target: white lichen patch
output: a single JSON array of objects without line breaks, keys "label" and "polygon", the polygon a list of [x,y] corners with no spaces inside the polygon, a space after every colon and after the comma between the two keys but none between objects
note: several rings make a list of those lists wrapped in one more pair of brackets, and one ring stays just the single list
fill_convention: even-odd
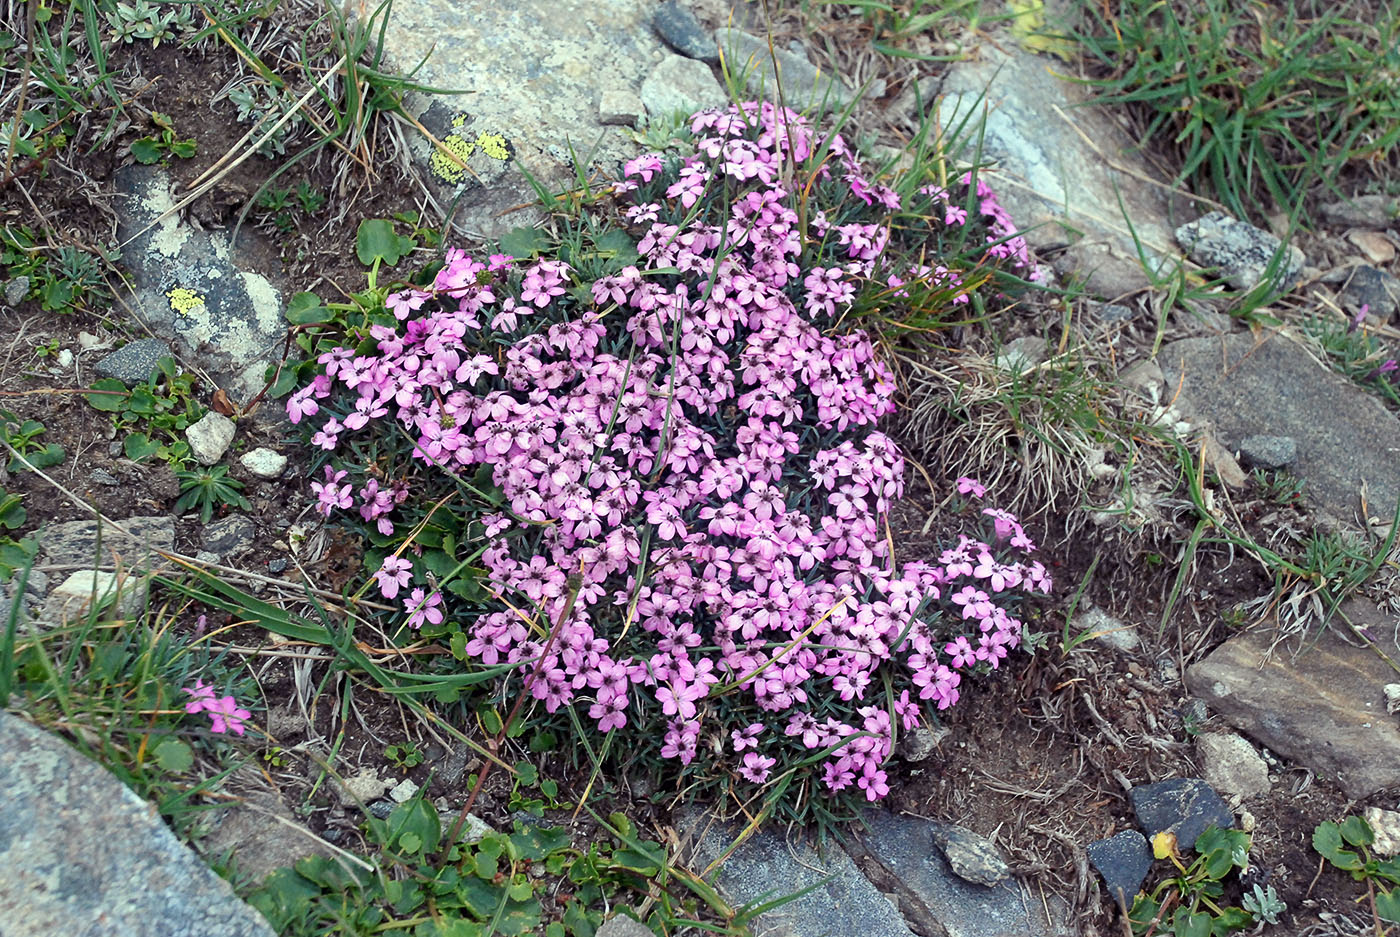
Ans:
[{"label": "white lichen patch", "polygon": [[173,211],[175,204],[167,186],[153,180],[145,188],[145,195],[142,200],[144,208],[155,217],[165,216],[157,225],[150,239],[150,249],[167,257],[174,258],[178,256],[191,233],[190,229],[179,221],[177,214]]},{"label": "white lichen patch", "polygon": [[266,278],[259,274],[243,271],[239,271],[252,304],[252,310],[258,329],[270,336],[277,336],[281,330],[281,301],[278,292]]}]

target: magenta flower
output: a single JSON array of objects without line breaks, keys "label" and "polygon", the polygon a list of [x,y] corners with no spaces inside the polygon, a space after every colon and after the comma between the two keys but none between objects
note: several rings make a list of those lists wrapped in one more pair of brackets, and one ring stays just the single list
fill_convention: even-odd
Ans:
[{"label": "magenta flower", "polygon": [[425,624],[441,624],[444,619],[441,592],[435,591],[426,596],[423,588],[414,588],[404,603],[404,610],[407,615],[407,623],[410,628],[417,630]]},{"label": "magenta flower", "polygon": [[246,732],[244,723],[251,715],[250,711],[238,707],[232,695],[217,698],[212,687],[197,679],[194,688],[182,688],[182,692],[192,695],[191,701],[185,704],[185,711],[190,714],[196,714],[202,711],[209,715],[211,722],[211,731],[220,734],[230,731],[241,736]]},{"label": "magenta flower", "polygon": [[775,758],[765,756],[755,751],[746,753],[743,758],[743,764],[739,771],[742,776],[748,780],[760,784],[766,782],[773,767],[777,762]]},{"label": "magenta flower", "polygon": [[372,576],[378,584],[383,597],[389,599],[396,598],[400,590],[408,587],[411,581],[412,562],[400,557],[391,555],[385,557],[379,569]]}]

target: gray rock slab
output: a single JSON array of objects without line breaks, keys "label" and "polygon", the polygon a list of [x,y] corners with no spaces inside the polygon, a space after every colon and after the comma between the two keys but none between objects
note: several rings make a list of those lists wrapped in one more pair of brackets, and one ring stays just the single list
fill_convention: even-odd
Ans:
[{"label": "gray rock slab", "polygon": [[1356,522],[1364,484],[1370,514],[1389,520],[1400,497],[1400,422],[1374,396],[1317,361],[1306,350],[1279,333],[1242,334],[1185,339],[1166,345],[1157,356],[1169,388],[1180,388],[1180,394],[1215,427],[1216,437],[1229,445],[1251,435],[1288,435],[1297,442],[1297,458],[1290,471],[1307,482],[1303,493],[1313,505],[1344,521]]},{"label": "gray rock slab", "polygon": [[[127,533],[120,532],[112,523],[102,523],[100,531],[97,519],[66,522],[47,526],[40,530],[40,551],[46,562],[56,565],[91,565],[95,562],[104,567],[113,566],[118,560],[125,569],[145,568],[149,563],[151,550],[173,551],[175,538],[174,519],[167,516],[134,516],[117,522]],[[99,558],[99,533],[101,554]]]},{"label": "gray rock slab", "polygon": [[116,778],[60,740],[0,710],[0,790],[5,791],[5,807],[0,812],[0,935],[7,937],[272,937],[274,932],[259,914],[235,896],[230,886],[173,836],[156,812]]},{"label": "gray rock slab", "polygon": [[274,267],[268,258],[234,249],[224,231],[196,229],[181,219],[179,211],[162,218],[175,204],[170,176],[160,167],[135,164],[118,170],[115,178],[120,197],[114,202],[118,215],[118,237],[124,242],[123,263],[133,278],[135,305],[154,333],[173,342],[185,359],[200,363],[236,401],[249,401],[264,387],[266,366],[280,358],[286,326],[280,291],[262,273]]},{"label": "gray rock slab", "polygon": [[678,54],[710,64],[719,63],[719,50],[711,35],[707,33],[688,7],[677,0],[667,0],[656,7],[651,23],[661,40]]},{"label": "gray rock slab", "polygon": [[252,545],[256,529],[253,520],[241,514],[235,514],[209,523],[203,533],[203,543],[206,550],[221,556],[231,554]]},{"label": "gray rock slab", "polygon": [[1222,829],[1233,828],[1234,816],[1221,798],[1204,780],[1196,778],[1177,778],[1133,787],[1128,794],[1140,828],[1149,840],[1161,832],[1174,832],[1182,852],[1192,849],[1200,834],[1213,825]]},{"label": "gray rock slab", "polygon": [[1145,837],[1138,830],[1125,830],[1112,837],[1090,843],[1085,850],[1089,860],[1104,879],[1110,895],[1125,911],[1130,908],[1147,875],[1154,858],[1152,851]]},{"label": "gray rock slab", "polygon": [[[612,173],[621,161],[636,154],[637,146],[618,129],[600,123],[599,96],[610,87],[638,91],[644,79],[669,51],[651,26],[655,5],[647,0],[508,0],[487,4],[464,4],[454,0],[396,0],[383,39],[390,62],[406,72],[422,62],[414,81],[433,87],[467,90],[464,95],[412,96],[408,105],[435,136],[449,145],[470,169],[465,171],[416,133],[409,135],[411,153],[430,181],[435,202],[463,233],[495,237],[543,217],[539,210],[510,210],[534,202],[537,197],[516,164],[556,190],[572,181],[571,150]],[[499,135],[505,150],[496,147],[490,135]]]},{"label": "gray rock slab", "polygon": [[[986,179],[1036,250],[1067,248],[1054,264],[1061,277],[1077,272],[1087,278],[1087,291],[1111,299],[1148,286],[1131,233],[1135,230],[1152,266],[1164,269],[1177,254],[1162,189],[1141,181],[1141,174],[1154,178],[1151,168],[1129,151],[1134,143],[1101,109],[1085,106],[1087,91],[1054,75],[1055,62],[1008,45],[1005,52],[986,42],[969,59],[951,65],[943,84],[939,114],[945,129],[971,115],[973,128],[986,110],[981,159],[995,161]],[[923,104],[932,113],[936,98],[925,94]],[[1132,172],[1122,172],[1109,165],[1110,160]]]},{"label": "gray rock slab", "polygon": [[[760,830],[739,846],[717,869],[717,883],[732,903],[758,902],[787,895],[814,884],[818,887],[802,897],[760,915],[753,923],[754,932],[776,937],[912,937],[912,933],[892,902],[865,878],[847,854],[833,844],[822,855],[806,844],[785,841],[780,833]],[[725,853],[738,834],[738,829],[699,814],[679,818],[678,828],[692,835],[692,850],[686,858],[687,868],[698,875]]]},{"label": "gray rock slab", "polygon": [[174,355],[170,344],[154,337],[131,342],[112,352],[96,363],[94,369],[99,377],[117,379],[129,385],[146,382],[155,370],[160,359]]},{"label": "gray rock slab", "polygon": [[[1270,634],[1243,634],[1230,639],[1186,672],[1187,687],[1221,718],[1276,753],[1338,782],[1349,798],[1363,799],[1382,789],[1400,784],[1400,724],[1385,712],[1384,685],[1394,680],[1394,671],[1369,647],[1355,647],[1325,629],[1315,643],[1295,658],[1282,646],[1269,656]],[[1340,609],[1354,624],[1367,628],[1380,650],[1393,660],[1400,659],[1400,647],[1394,639],[1395,621],[1369,603],[1354,599]]]},{"label": "gray rock slab", "polygon": [[897,815],[887,811],[871,811],[864,819],[870,829],[859,836],[868,856],[877,861],[907,888],[950,937],[1025,937],[1072,932],[1046,921],[1038,911],[1042,906],[1038,899],[1033,900],[1014,879],[990,886],[972,884],[955,874],[935,845],[935,833],[942,825],[921,818]]},{"label": "gray rock slab", "polygon": [[[1269,266],[1280,250],[1281,241],[1273,235],[1219,211],[1213,211],[1176,229],[1176,238],[1194,261],[1205,267],[1217,268],[1228,283],[1239,290],[1250,290],[1265,281]],[[1295,283],[1306,261],[1302,251],[1291,245],[1283,252],[1273,284],[1276,289],[1288,289]]]},{"label": "gray rock slab", "polygon": [[596,931],[596,937],[655,937],[654,933],[643,924],[632,918],[623,915],[619,915],[604,922]]},{"label": "gray rock slab", "polygon": [[789,50],[776,43],[770,46],[769,39],[726,26],[715,31],[714,43],[722,52],[731,75],[744,75],[745,90],[752,95],[777,102],[780,85],[782,102],[795,110],[805,111],[824,105],[828,110],[843,106],[852,100],[854,93],[839,76],[819,69],[803,53]]},{"label": "gray rock slab", "polygon": [[1400,219],[1400,200],[1384,195],[1362,195],[1349,200],[1342,200],[1322,205],[1320,211],[1323,218],[1333,224],[1364,228],[1377,229],[1396,226]]}]

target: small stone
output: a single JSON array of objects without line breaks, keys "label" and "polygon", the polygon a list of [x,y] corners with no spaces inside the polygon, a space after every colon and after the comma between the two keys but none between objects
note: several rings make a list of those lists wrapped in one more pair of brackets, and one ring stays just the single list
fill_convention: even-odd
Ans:
[{"label": "small stone", "polygon": [[364,768],[356,776],[336,782],[336,791],[341,804],[347,807],[369,804],[381,798],[389,787],[389,782],[379,778],[373,768]]},{"label": "small stone", "polygon": [[224,558],[219,554],[205,549],[201,549],[195,553],[195,560],[199,563],[206,566],[219,565]]},{"label": "small stone", "polygon": [[119,574],[97,570],[82,570],[71,575],[48,596],[39,617],[44,623],[56,626],[83,619],[94,605],[99,611],[116,602],[116,615],[122,618],[131,619],[146,599],[146,579],[126,573]]},{"label": "small stone", "polygon": [[722,105],[726,100],[726,94],[704,63],[676,55],[666,55],[642,83],[640,96],[650,118],[655,121],[669,119],[678,112],[689,114],[706,107]]},{"label": "small stone", "polygon": [[940,725],[935,728],[919,726],[904,734],[898,741],[898,753],[905,761],[913,763],[923,762],[936,752],[939,746],[949,735],[950,731],[947,727]]},{"label": "small stone", "polygon": [[1202,734],[1196,743],[1206,782],[1219,791],[1231,796],[1246,798],[1268,793],[1271,787],[1267,765],[1249,742],[1237,734],[1228,732]]},{"label": "small stone", "polygon": [[1213,825],[1223,829],[1234,827],[1234,818],[1228,807],[1216,792],[1203,780],[1194,778],[1180,778],[1135,786],[1129,794],[1140,828],[1149,839],[1160,832],[1173,832],[1183,849],[1192,848],[1197,839],[1206,828]]},{"label": "small stone", "polygon": [[103,469],[94,469],[89,474],[89,480],[95,483],[108,487],[117,487],[121,485],[121,481],[109,472]]},{"label": "small stone", "polygon": [[1110,838],[1096,841],[1086,847],[1087,856],[1097,871],[1103,876],[1109,892],[1123,909],[1130,907],[1147,875],[1153,861],[1153,854],[1145,837],[1137,830],[1125,830]]},{"label": "small stone", "polygon": [[1392,197],[1383,195],[1362,195],[1351,199],[1328,204],[1321,206],[1320,213],[1330,223],[1343,226],[1377,229],[1396,226],[1397,221],[1400,217],[1400,203]]},{"label": "small stone", "polygon": [[[489,823],[474,814],[468,813],[464,819],[458,841],[469,844],[477,842],[486,836],[498,832]],[[440,825],[444,838],[448,835],[455,824],[460,813],[460,809],[443,809],[439,808]]]},{"label": "small stone", "polygon": [[1089,311],[1101,322],[1114,324],[1131,321],[1138,312],[1130,307],[1119,304],[1107,303],[1091,303],[1086,304]]},{"label": "small stone", "polygon": [[282,556],[271,560],[267,564],[270,573],[279,574],[285,571],[288,566],[288,560]]},{"label": "small stone", "polygon": [[94,367],[99,377],[114,378],[129,385],[146,382],[155,370],[160,359],[174,355],[170,345],[158,339],[150,338],[131,342],[100,360]]},{"label": "small stone", "polygon": [[72,366],[74,362],[74,356],[72,351],[65,348],[58,351],[55,359],[57,366],[61,369],[66,370]]},{"label": "small stone", "polygon": [[18,276],[6,282],[4,288],[4,295],[6,304],[13,306],[22,302],[29,292],[31,282],[29,276]]},{"label": "small stone", "polygon": [[1203,700],[1192,698],[1180,709],[1180,717],[1184,726],[1197,730],[1204,725],[1209,717],[1208,707]]},{"label": "small stone", "polygon": [[1292,436],[1252,435],[1241,440],[1238,448],[1241,456],[1248,464],[1256,468],[1275,469],[1286,467],[1297,460],[1297,442]]},{"label": "small stone", "polygon": [[631,917],[620,914],[603,923],[595,932],[596,937],[654,937],[652,930]]},{"label": "small stone", "polygon": [[664,43],[680,55],[710,64],[717,64],[719,60],[718,49],[711,37],[707,36],[698,20],[688,9],[676,0],[667,0],[658,6],[653,14],[651,23],[653,28]]},{"label": "small stone", "polygon": [[1158,680],[1162,685],[1171,686],[1180,682],[1180,674],[1176,663],[1170,657],[1159,657],[1155,662]]},{"label": "small stone", "polygon": [[641,99],[637,94],[625,88],[608,88],[601,93],[599,99],[599,124],[606,126],[615,126],[636,127],[646,113],[646,108]]},{"label": "small stone", "polygon": [[1010,869],[993,844],[973,831],[954,824],[935,824],[933,830],[934,842],[943,852],[954,874],[968,882],[986,886],[994,885],[1010,877]]},{"label": "small stone", "polygon": [[266,447],[259,447],[248,452],[240,457],[240,462],[250,473],[259,478],[270,480],[278,478],[285,470],[289,460],[286,456]]},{"label": "small stone", "polygon": [[995,361],[996,367],[1015,373],[1020,373],[1035,367],[1046,359],[1046,344],[1044,339],[1037,336],[1026,336],[1007,343],[996,355]]},{"label": "small stone", "polygon": [[1090,607],[1075,616],[1073,627],[1082,634],[1089,633],[1090,639],[1122,651],[1131,651],[1137,648],[1140,640],[1135,628],[1125,623],[1096,607]]},{"label": "small stone", "polygon": [[221,556],[225,556],[252,544],[256,529],[254,522],[244,515],[234,514],[211,523],[204,528],[203,543],[206,550]]},{"label": "small stone", "polygon": [[120,458],[123,454],[123,443],[114,441],[110,443],[108,449],[109,457],[114,458]]},{"label": "small stone", "polygon": [[387,819],[391,814],[395,806],[393,801],[386,799],[382,799],[369,804],[369,811],[371,815],[378,819]]},{"label": "small stone", "polygon": [[111,346],[111,339],[107,338],[103,338],[86,331],[80,331],[77,337],[78,347],[84,352],[96,350]]},{"label": "small stone", "polygon": [[[1281,242],[1271,234],[1216,210],[1177,228],[1175,234],[1178,241],[1196,262],[1206,267],[1217,268],[1228,283],[1239,290],[1251,290],[1263,281],[1271,260],[1280,248]],[[1292,288],[1306,261],[1305,255],[1291,244],[1285,252],[1275,284],[1278,289]]]},{"label": "small stone", "polygon": [[1400,813],[1376,807],[1368,807],[1363,810],[1363,817],[1370,826],[1375,836],[1371,849],[1373,853],[1383,856],[1393,856],[1400,852]]},{"label": "small stone", "polygon": [[185,434],[195,458],[203,465],[210,466],[218,462],[227,450],[235,435],[235,425],[228,417],[211,410],[197,422],[186,429]]},{"label": "small stone", "polygon": [[420,789],[418,785],[410,779],[405,778],[392,788],[389,793],[390,799],[397,803],[401,804],[406,802],[416,795]]},{"label": "small stone", "polygon": [[1358,311],[1364,305],[1369,307],[1369,313],[1383,320],[1392,318],[1400,309],[1400,279],[1386,271],[1370,265],[1364,264],[1349,269],[1340,291],[1341,298],[1346,305]]},{"label": "small stone", "polygon": [[1400,683],[1387,684],[1383,688],[1383,693],[1386,704],[1386,710],[1388,714],[1394,714],[1400,711]]}]

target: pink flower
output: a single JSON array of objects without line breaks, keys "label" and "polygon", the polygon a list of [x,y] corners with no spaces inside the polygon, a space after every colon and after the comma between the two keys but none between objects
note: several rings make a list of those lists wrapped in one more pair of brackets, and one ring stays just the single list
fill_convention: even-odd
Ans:
[{"label": "pink flower", "polygon": [[771,770],[777,759],[765,756],[755,751],[744,754],[743,765],[738,772],[748,780],[759,784],[764,783],[768,778]]},{"label": "pink flower", "polygon": [[440,625],[445,618],[440,607],[442,603],[442,596],[437,590],[426,596],[423,588],[414,588],[404,604],[404,611],[408,616],[407,623],[409,627],[416,630],[427,624]]},{"label": "pink flower", "polygon": [[391,555],[385,557],[379,569],[372,576],[378,584],[383,598],[394,599],[398,594],[400,589],[407,588],[411,581],[412,562],[402,558]]},{"label": "pink flower", "polygon": [[212,724],[211,731],[221,734],[230,731],[241,736],[245,731],[244,723],[251,715],[250,711],[238,707],[233,696],[216,697],[212,687],[197,678],[195,688],[182,688],[182,692],[192,695],[191,701],[185,704],[185,711],[190,714],[196,714],[202,711],[209,715]]},{"label": "pink flower", "polygon": [[970,495],[975,498],[982,498],[986,492],[985,486],[977,480],[970,477],[963,476],[956,479],[956,489],[959,494],[966,495]]}]

